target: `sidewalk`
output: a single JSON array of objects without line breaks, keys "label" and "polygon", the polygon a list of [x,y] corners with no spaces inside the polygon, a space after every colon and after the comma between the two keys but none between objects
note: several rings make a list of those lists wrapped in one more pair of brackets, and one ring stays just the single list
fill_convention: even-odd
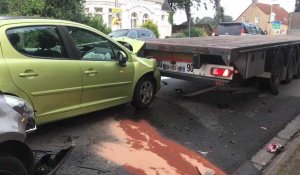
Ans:
[{"label": "sidewalk", "polygon": [[[232,175],[261,175],[259,174],[268,175],[299,175],[300,169],[300,113],[294,120],[287,124],[287,126],[282,130],[273,138],[265,145],[254,155],[233,172]],[[283,151],[277,155],[276,154],[267,152],[266,147],[271,143],[276,143],[280,144],[285,147]]]},{"label": "sidewalk", "polygon": [[278,155],[276,157],[270,164],[263,172],[264,175],[299,175],[300,161],[300,136],[299,131],[294,137],[292,141],[287,144],[284,151]]}]

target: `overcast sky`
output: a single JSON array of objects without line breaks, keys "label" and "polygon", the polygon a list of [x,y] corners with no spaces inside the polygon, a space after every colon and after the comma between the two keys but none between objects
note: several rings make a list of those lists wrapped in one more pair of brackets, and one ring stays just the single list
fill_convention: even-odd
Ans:
[{"label": "overcast sky", "polygon": [[[252,3],[252,0],[221,0],[221,6],[223,6],[225,10],[225,14],[228,15],[232,16],[234,20]],[[285,8],[288,12],[292,12],[294,10],[295,0],[258,0],[258,2],[269,4],[273,3],[274,4],[280,4],[281,7]],[[201,18],[205,16],[208,16],[213,17],[215,13],[214,9],[213,8],[211,4],[206,11],[203,7],[198,10],[195,8],[192,9],[192,17],[196,18],[197,16]],[[175,24],[179,24],[185,21],[186,21],[186,17],[185,12],[181,11],[180,11],[175,14],[174,19]]]}]

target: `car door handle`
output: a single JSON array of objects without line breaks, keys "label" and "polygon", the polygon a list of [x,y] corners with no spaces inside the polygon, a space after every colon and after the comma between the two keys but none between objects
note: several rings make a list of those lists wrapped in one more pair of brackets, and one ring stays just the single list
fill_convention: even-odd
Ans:
[{"label": "car door handle", "polygon": [[37,73],[31,72],[29,73],[20,73],[19,76],[22,77],[32,77],[40,75]]},{"label": "car door handle", "polygon": [[95,74],[99,72],[94,70],[88,70],[90,71],[86,71],[83,73],[88,74]]}]

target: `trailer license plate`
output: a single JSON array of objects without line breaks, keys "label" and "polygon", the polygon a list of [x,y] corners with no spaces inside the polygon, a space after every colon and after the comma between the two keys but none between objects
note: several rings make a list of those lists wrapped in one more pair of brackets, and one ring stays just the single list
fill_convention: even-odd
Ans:
[{"label": "trailer license plate", "polygon": [[175,72],[185,73],[189,74],[193,74],[193,67],[192,63],[178,62],[174,63],[174,62],[167,61],[163,61],[157,60],[157,62],[159,70],[165,70]]}]

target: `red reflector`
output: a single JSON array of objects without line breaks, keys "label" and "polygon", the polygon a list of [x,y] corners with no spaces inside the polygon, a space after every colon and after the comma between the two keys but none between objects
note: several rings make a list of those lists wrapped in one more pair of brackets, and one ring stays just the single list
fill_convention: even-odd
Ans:
[{"label": "red reflector", "polygon": [[215,76],[224,77],[230,77],[232,75],[232,71],[230,69],[220,68],[215,67],[211,68],[211,75]]}]

